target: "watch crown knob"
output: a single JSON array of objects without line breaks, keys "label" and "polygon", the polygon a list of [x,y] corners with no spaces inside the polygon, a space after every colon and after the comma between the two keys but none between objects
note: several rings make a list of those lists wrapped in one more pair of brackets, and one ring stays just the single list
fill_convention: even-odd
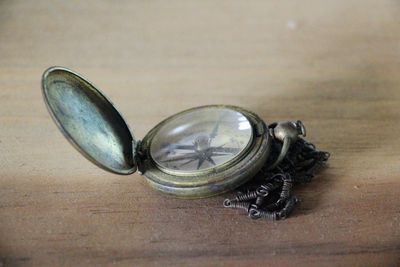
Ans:
[{"label": "watch crown knob", "polygon": [[290,121],[284,122],[278,122],[274,128],[272,130],[273,135],[276,139],[281,141],[283,142],[285,138],[290,138],[292,142],[296,140],[297,140],[298,136],[302,136],[305,137],[306,135],[306,130],[304,124],[299,120],[295,122]]}]

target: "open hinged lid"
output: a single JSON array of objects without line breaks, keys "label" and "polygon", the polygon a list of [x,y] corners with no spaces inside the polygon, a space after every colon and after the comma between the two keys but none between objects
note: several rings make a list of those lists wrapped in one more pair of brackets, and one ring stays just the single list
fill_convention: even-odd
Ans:
[{"label": "open hinged lid", "polygon": [[134,139],[125,121],[109,100],[92,84],[78,74],[65,68],[59,67],[52,67],[45,71],[42,78],[42,88],[45,101],[48,108],[57,125],[65,136],[73,145],[80,152],[91,161],[97,165],[109,171],[119,174],[130,174],[136,171],[137,167],[134,161],[134,154],[135,144]]}]

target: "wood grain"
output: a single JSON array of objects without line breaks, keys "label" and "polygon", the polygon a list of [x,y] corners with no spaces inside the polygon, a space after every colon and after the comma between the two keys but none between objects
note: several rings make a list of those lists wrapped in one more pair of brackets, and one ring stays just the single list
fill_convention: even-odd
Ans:
[{"label": "wood grain", "polygon": [[[400,122],[400,3],[395,1],[165,1],[21,1],[1,0],[0,8],[0,266],[266,266],[398,266],[400,262]],[[332,153],[329,167],[310,184],[295,190],[302,201],[292,218],[278,222],[252,221],[242,214],[222,208],[223,196],[203,200],[185,201],[167,197],[151,190],[140,175],[118,176],[102,171],[80,156],[63,138],[49,117],[41,97],[40,80],[43,70],[52,64],[69,67],[85,75],[105,92],[124,115],[137,137],[142,138],[159,120],[187,108],[207,104],[233,104],[252,110],[268,121],[301,119],[307,126],[310,140]]]}]

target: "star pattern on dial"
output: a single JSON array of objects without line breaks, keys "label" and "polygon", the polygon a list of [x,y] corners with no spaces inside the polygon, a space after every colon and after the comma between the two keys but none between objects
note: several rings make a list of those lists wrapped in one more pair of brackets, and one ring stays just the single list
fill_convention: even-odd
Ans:
[{"label": "star pattern on dial", "polygon": [[218,134],[219,125],[221,121],[223,116],[221,116],[215,124],[212,130],[209,134],[197,136],[192,145],[176,144],[172,144],[168,145],[169,149],[169,152],[177,150],[189,151],[162,161],[164,163],[183,161],[185,161],[178,166],[181,167],[191,163],[197,160],[197,169],[200,169],[204,162],[207,162],[215,166],[216,164],[213,158],[217,157],[230,156],[235,154],[239,152],[240,148],[225,147],[225,145],[217,146],[212,146],[211,144],[213,140]]},{"label": "star pattern on dial", "polygon": [[175,148],[173,149],[186,150],[191,152],[181,154],[162,161],[164,163],[182,161],[187,160],[178,166],[181,167],[191,163],[198,160],[197,168],[199,170],[202,164],[206,161],[215,166],[216,164],[213,158],[217,157],[228,156],[235,154],[240,150],[237,148],[233,148],[221,146],[216,146],[218,147],[211,146],[205,149],[201,150],[197,149],[196,145],[176,145],[171,145]]}]

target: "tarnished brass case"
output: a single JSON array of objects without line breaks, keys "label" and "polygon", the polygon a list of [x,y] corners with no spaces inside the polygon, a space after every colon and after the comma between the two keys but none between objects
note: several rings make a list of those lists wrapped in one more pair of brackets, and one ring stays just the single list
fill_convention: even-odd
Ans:
[{"label": "tarnished brass case", "polygon": [[[267,125],[255,114],[239,107],[222,105],[204,106],[184,111],[167,118],[152,129],[142,141],[136,141],[130,131],[124,119],[107,98],[94,85],[78,74],[68,69],[61,67],[52,67],[45,71],[42,80],[42,89],[46,105],[56,124],[64,135],[76,149],[91,161],[103,169],[119,174],[131,174],[138,168],[152,187],[162,192],[182,198],[199,198],[211,196],[232,190],[249,180],[261,169],[269,154],[271,139]],[[214,108],[215,107],[230,109],[241,113],[250,121],[253,133],[251,141],[239,157],[222,165],[212,169],[189,174],[178,171],[167,170],[156,164],[149,152],[153,137],[161,127],[175,117],[196,109]]]},{"label": "tarnished brass case", "polygon": [[153,161],[149,153],[149,149],[154,135],[162,126],[167,123],[175,117],[187,112],[197,109],[216,106],[203,106],[183,111],[168,118],[157,125],[146,135],[142,142],[142,150],[145,160],[142,161],[143,166],[139,166],[139,170],[143,170],[149,184],[154,188],[165,193],[177,196],[183,198],[198,198],[207,197],[229,191],[236,188],[250,179],[259,171],[265,162],[269,154],[270,144],[270,137],[265,124],[256,114],[241,108],[233,106],[221,105],[217,107],[222,107],[240,112],[248,118],[251,123],[253,131],[253,137],[252,141],[241,156],[235,160],[213,169],[190,175],[183,175],[178,171],[174,173],[170,170],[168,171],[164,170]]}]

